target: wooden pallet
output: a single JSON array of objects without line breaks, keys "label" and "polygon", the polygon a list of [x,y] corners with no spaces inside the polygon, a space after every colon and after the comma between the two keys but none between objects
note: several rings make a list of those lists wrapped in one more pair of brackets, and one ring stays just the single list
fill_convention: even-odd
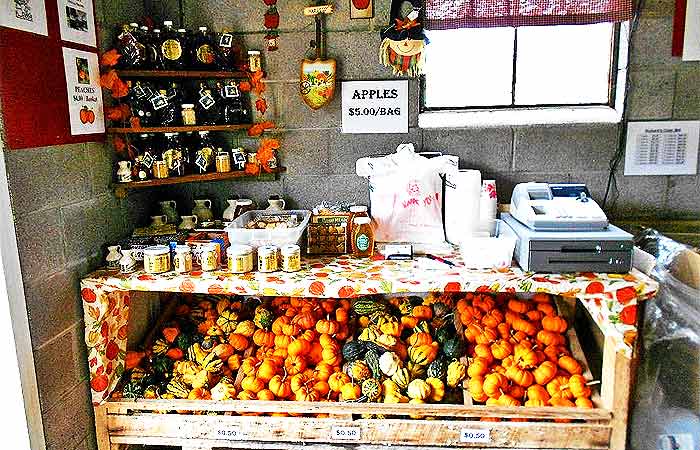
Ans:
[{"label": "wooden pallet", "polygon": [[[349,444],[360,450],[377,450],[382,446],[408,450],[451,447],[466,448],[548,448],[624,450],[626,441],[627,407],[630,387],[631,361],[625,355],[616,353],[613,342],[606,342],[603,354],[602,384],[599,392],[594,388],[594,409],[548,407],[542,408],[474,406],[465,392],[465,404],[427,404],[423,405],[321,402],[158,400],[129,400],[109,401],[95,408],[95,416],[99,450],[126,450],[128,444],[182,446],[183,450],[210,450],[214,448],[279,449],[346,450]],[[574,328],[570,327],[567,335],[573,355],[583,363],[586,378],[592,377]],[[558,305],[561,314],[573,323],[576,301],[559,298]],[[481,418],[493,418],[527,420],[522,422],[485,422]],[[293,413],[298,417],[271,417],[263,414],[276,412]],[[383,414],[387,419],[362,419],[361,414]],[[554,423],[551,419],[572,419],[571,423]],[[188,412],[163,414],[162,410]],[[316,414],[328,415],[317,419]]]}]

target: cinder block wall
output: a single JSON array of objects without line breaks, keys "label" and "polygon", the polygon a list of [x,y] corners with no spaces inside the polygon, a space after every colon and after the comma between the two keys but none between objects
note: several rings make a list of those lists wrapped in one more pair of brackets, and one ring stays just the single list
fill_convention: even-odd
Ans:
[{"label": "cinder block wall", "polygon": [[[230,182],[173,189],[162,193],[178,200],[183,210],[189,210],[194,197],[212,198],[219,213],[226,205],[224,200],[235,194],[263,201],[270,193],[281,193],[296,206],[310,207],[322,200],[345,200],[367,202],[367,188],[363,180],[354,175],[354,161],[360,157],[393,151],[398,143],[411,141],[420,149],[437,150],[458,155],[461,167],[481,169],[485,177],[496,177],[500,202],[508,202],[514,184],[525,181],[581,181],[587,183],[596,199],[602,200],[608,176],[608,163],[618,144],[618,125],[505,127],[470,129],[422,130],[418,128],[419,83],[412,79],[410,83],[410,132],[406,135],[343,135],[340,131],[340,95],[320,111],[311,111],[300,99],[297,86],[300,62],[313,36],[313,21],[301,15],[306,2],[299,0],[285,0],[278,3],[280,18],[280,49],[275,52],[263,52],[265,69],[268,73],[271,110],[268,114],[283,131],[279,136],[283,141],[282,162],[289,170],[278,183],[251,183]],[[673,0],[647,0],[638,29],[634,36],[634,49],[631,59],[630,119],[700,119],[700,64],[671,57]],[[333,1],[336,12],[327,19],[329,55],[338,60],[340,80],[394,78],[378,61],[379,30],[388,24],[389,0],[375,0],[376,17],[368,20],[349,20],[349,0]],[[624,177],[621,166],[617,177],[620,194],[616,210],[607,212],[618,218],[635,216],[700,217],[700,205],[696,200],[700,191],[700,176],[676,176]],[[205,25],[216,30],[226,27],[244,35],[249,49],[264,49],[262,17],[266,7],[260,2],[185,1],[185,26],[189,28]],[[176,1],[152,2],[148,8],[158,21],[178,18]],[[256,141],[242,140],[243,145],[254,150]]]}]

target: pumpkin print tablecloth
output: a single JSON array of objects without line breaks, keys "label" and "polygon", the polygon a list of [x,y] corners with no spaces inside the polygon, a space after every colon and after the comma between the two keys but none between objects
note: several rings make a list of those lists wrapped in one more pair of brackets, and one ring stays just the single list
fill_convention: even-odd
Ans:
[{"label": "pumpkin print tablecloth", "polygon": [[93,402],[98,405],[108,398],[124,371],[124,360],[126,352],[130,291],[173,292],[270,296],[307,296],[331,298],[347,298],[370,294],[485,291],[494,292],[544,292],[580,299],[606,337],[613,339],[619,350],[630,356],[636,333],[637,302],[654,296],[658,287],[656,282],[637,270],[624,275],[588,273],[564,274],[540,274],[525,272],[518,268],[480,270],[466,269],[458,264],[454,267],[422,258],[406,261],[389,261],[377,259],[355,259],[347,256],[306,258],[301,271],[293,273],[278,272],[266,274],[262,273],[232,274],[224,271],[204,272],[193,271],[189,274],[168,273],[153,275],[140,271],[125,276],[113,270],[99,270],[82,280],[81,287],[85,321],[85,337],[87,345]]}]

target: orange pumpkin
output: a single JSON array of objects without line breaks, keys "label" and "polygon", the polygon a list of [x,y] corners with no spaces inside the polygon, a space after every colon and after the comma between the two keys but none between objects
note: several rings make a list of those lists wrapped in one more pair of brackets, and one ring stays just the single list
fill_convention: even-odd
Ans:
[{"label": "orange pumpkin", "polygon": [[336,349],[327,348],[322,350],[322,357],[325,362],[331,365],[339,365],[342,360],[342,356]]},{"label": "orange pumpkin", "polygon": [[270,359],[265,359],[258,368],[256,372],[256,377],[266,382],[268,382],[273,376],[277,374],[278,368],[274,360]]},{"label": "orange pumpkin", "polygon": [[538,292],[533,295],[532,300],[534,302],[539,304],[540,303],[551,303],[552,299],[550,294],[541,292]]},{"label": "orange pumpkin", "polygon": [[319,400],[320,398],[319,392],[314,389],[310,387],[302,387],[297,391],[295,393],[295,400],[300,401],[315,402]]},{"label": "orange pumpkin", "polygon": [[211,400],[211,393],[207,389],[201,388],[193,388],[189,393],[187,398],[191,400]]},{"label": "orange pumpkin", "polygon": [[541,321],[543,329],[549,331],[556,333],[563,333],[567,331],[568,325],[565,319],[559,316],[554,315],[552,316],[545,316]]},{"label": "orange pumpkin", "polygon": [[533,336],[537,333],[537,328],[533,324],[533,323],[527,320],[520,318],[513,320],[511,325],[513,329],[517,331],[521,331],[529,336]]},{"label": "orange pumpkin", "polygon": [[414,318],[415,317],[420,320],[430,320],[433,316],[433,312],[431,306],[420,305],[413,307],[411,314]]},{"label": "orange pumpkin", "polygon": [[586,384],[587,382],[583,376],[579,374],[575,374],[570,377],[568,383],[569,388],[574,396],[578,398],[581,397],[590,397],[592,393],[590,387]]},{"label": "orange pumpkin", "polygon": [[300,388],[306,385],[309,381],[309,377],[302,373],[299,373],[291,377],[290,381],[290,385],[292,392],[296,393]]},{"label": "orange pumpkin", "polygon": [[257,368],[260,364],[260,361],[255,357],[249,357],[244,359],[242,363],[240,368],[244,375],[249,376],[253,376],[257,370]]},{"label": "orange pumpkin", "polygon": [[228,336],[228,343],[237,351],[242,351],[246,350],[249,346],[249,340],[243,335],[234,333]]},{"label": "orange pumpkin", "polygon": [[302,338],[298,338],[289,344],[287,348],[288,354],[291,356],[295,356],[302,355],[307,353],[311,350],[311,346],[310,342]]},{"label": "orange pumpkin", "polygon": [[324,334],[333,335],[338,331],[339,327],[339,323],[334,320],[326,319],[324,320],[320,320],[316,323],[315,330],[320,334]]},{"label": "orange pumpkin", "polygon": [[275,394],[270,390],[268,389],[264,389],[257,393],[257,399],[260,400],[275,400],[276,398]]},{"label": "orange pumpkin", "polygon": [[292,375],[296,375],[302,372],[307,368],[307,364],[305,358],[299,355],[290,355],[285,361],[285,368],[288,374]]},{"label": "orange pumpkin", "polygon": [[550,395],[547,391],[542,385],[538,384],[534,384],[527,388],[526,394],[529,400],[539,400],[546,404],[550,400]]},{"label": "orange pumpkin", "polygon": [[547,346],[544,350],[545,356],[546,354],[547,359],[557,364],[560,357],[569,354],[568,350],[564,346],[559,346],[553,345],[555,346]]},{"label": "orange pumpkin", "polygon": [[495,308],[495,300],[491,296],[487,295],[477,295],[472,302],[473,306],[485,312],[489,312]]},{"label": "orange pumpkin", "polygon": [[552,316],[556,314],[556,310],[554,306],[550,304],[546,303],[538,303],[536,307],[537,310],[542,312],[546,316]]},{"label": "orange pumpkin", "polygon": [[314,378],[321,381],[327,381],[330,377],[335,371],[334,366],[324,361],[320,361],[316,366],[314,370]]},{"label": "orange pumpkin", "polygon": [[312,342],[310,351],[306,355],[308,362],[315,365],[323,361],[323,355],[322,357],[323,348],[319,342]]},{"label": "orange pumpkin", "polygon": [[521,402],[510,395],[508,394],[502,394],[498,399],[498,405],[503,406],[511,406],[509,407],[517,406],[521,406]]},{"label": "orange pumpkin", "polygon": [[474,355],[478,357],[482,358],[488,362],[488,364],[493,363],[494,357],[491,350],[490,346],[486,344],[479,344],[474,347]]},{"label": "orange pumpkin", "polygon": [[543,317],[545,317],[544,313],[540,311],[535,309],[536,310],[531,310],[526,313],[526,317],[531,321],[534,322],[541,321]]},{"label": "orange pumpkin", "polygon": [[256,394],[262,390],[266,388],[266,383],[262,379],[252,376],[246,376],[241,383],[242,389]]},{"label": "orange pumpkin", "polygon": [[514,398],[521,400],[524,398],[526,392],[524,387],[520,386],[521,385],[514,384],[508,389],[507,393]]},{"label": "orange pumpkin", "polygon": [[483,358],[479,357],[475,357],[475,358],[471,360],[468,366],[467,371],[468,376],[471,377],[484,376],[488,372],[489,368],[489,362]]},{"label": "orange pumpkin", "polygon": [[568,399],[574,398],[571,392],[568,388],[568,377],[558,375],[545,386],[547,391],[551,397],[560,397]]},{"label": "orange pumpkin", "polygon": [[513,350],[513,346],[507,340],[501,339],[491,344],[491,351],[493,356],[497,359],[502,360],[506,358],[512,354]]},{"label": "orange pumpkin", "polygon": [[329,393],[330,389],[329,385],[327,382],[322,380],[319,380],[314,383],[312,387],[319,395],[320,396],[325,396]]},{"label": "orange pumpkin", "polygon": [[432,344],[433,340],[430,333],[424,332],[417,332],[409,336],[407,342],[409,346],[414,346],[427,345]]},{"label": "orange pumpkin", "polygon": [[316,319],[312,313],[308,312],[301,312],[294,317],[292,323],[299,325],[302,329],[306,330],[314,328],[316,323]]},{"label": "orange pumpkin", "polygon": [[476,335],[475,340],[476,343],[479,344],[489,345],[497,340],[499,337],[498,333],[492,328],[488,327],[483,327],[482,332]]},{"label": "orange pumpkin", "polygon": [[566,344],[566,339],[560,334],[556,332],[542,329],[538,332],[536,336],[536,340],[546,346],[551,346],[553,345],[558,346],[562,346]]},{"label": "orange pumpkin", "polygon": [[286,375],[284,376],[278,374],[271,378],[268,384],[269,389],[277,398],[281,399],[285,399],[289,398],[292,394],[291,386],[290,385],[290,381]]},{"label": "orange pumpkin", "polygon": [[571,356],[566,355],[559,358],[558,363],[559,367],[560,367],[568,372],[573,375],[578,374],[580,375],[583,371],[581,365]]},{"label": "orange pumpkin", "polygon": [[270,347],[274,346],[275,334],[271,331],[267,331],[263,329],[257,329],[253,335],[253,339],[254,343],[260,347]]},{"label": "orange pumpkin", "polygon": [[482,319],[481,321],[483,325],[489,327],[493,328],[497,328],[499,324],[503,322],[504,318],[503,314],[497,309],[493,309],[488,312]]},{"label": "orange pumpkin", "polygon": [[257,400],[257,393],[252,392],[243,390],[243,391],[239,392],[237,396],[238,401],[239,400]]},{"label": "orange pumpkin", "polygon": [[501,339],[506,339],[510,338],[511,334],[511,327],[510,323],[502,322],[498,324],[497,329],[498,332],[501,337]]},{"label": "orange pumpkin", "polygon": [[235,350],[233,346],[229,344],[217,344],[212,351],[216,354],[219,359],[223,361],[227,361],[234,353]]},{"label": "orange pumpkin", "polygon": [[292,323],[282,326],[281,331],[285,336],[297,336],[302,331],[300,327],[296,324],[290,324]]},{"label": "orange pumpkin", "polygon": [[293,342],[293,337],[282,334],[279,334],[275,336],[274,341],[274,346],[277,348],[287,349],[290,343]]},{"label": "orange pumpkin", "polygon": [[508,379],[502,374],[498,373],[490,373],[484,377],[483,390],[489,397],[494,398],[498,398],[501,394],[502,389],[506,388],[508,383]]},{"label": "orange pumpkin", "polygon": [[349,318],[348,310],[345,309],[341,307],[335,310],[335,320],[340,323],[347,323]]},{"label": "orange pumpkin", "polygon": [[578,397],[575,401],[575,406],[581,408],[593,408],[594,406],[592,402],[589,398],[582,397]]},{"label": "orange pumpkin", "polygon": [[548,360],[541,363],[537,368],[533,370],[533,375],[537,384],[541,385],[545,385],[555,377],[557,372],[557,366],[551,361]]},{"label": "orange pumpkin", "polygon": [[344,401],[355,400],[359,398],[361,394],[361,387],[357,384],[351,383],[353,382],[348,382],[343,385],[341,389],[340,394]]},{"label": "orange pumpkin", "polygon": [[522,301],[515,299],[510,299],[507,304],[508,309],[520,314],[526,314],[530,309],[530,303],[526,301]]},{"label": "orange pumpkin", "polygon": [[334,392],[340,392],[345,384],[350,383],[351,379],[346,373],[342,372],[333,372],[328,379],[330,389]]},{"label": "orange pumpkin", "polygon": [[242,361],[243,360],[242,356],[238,354],[233,354],[235,355],[232,355],[228,358],[227,363],[228,367],[233,371],[237,370],[241,367]]},{"label": "orange pumpkin", "polygon": [[279,335],[283,334],[283,326],[291,324],[291,318],[284,316],[280,316],[275,319],[272,324],[271,329],[271,330],[274,334]]},{"label": "orange pumpkin", "polygon": [[512,365],[507,369],[506,373],[506,377],[515,383],[523,387],[527,387],[531,386],[534,382],[534,377],[531,372],[528,371],[521,368],[516,365]]}]

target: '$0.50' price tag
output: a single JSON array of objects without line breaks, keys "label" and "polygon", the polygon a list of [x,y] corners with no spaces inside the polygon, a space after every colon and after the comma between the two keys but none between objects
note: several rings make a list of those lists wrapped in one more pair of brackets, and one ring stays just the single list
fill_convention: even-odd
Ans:
[{"label": "'$0.50' price tag", "polygon": [[460,429],[460,443],[491,443],[490,429]]},{"label": "'$0.50' price tag", "polygon": [[333,426],[331,430],[331,439],[334,440],[357,441],[361,440],[361,430],[359,426]]}]

